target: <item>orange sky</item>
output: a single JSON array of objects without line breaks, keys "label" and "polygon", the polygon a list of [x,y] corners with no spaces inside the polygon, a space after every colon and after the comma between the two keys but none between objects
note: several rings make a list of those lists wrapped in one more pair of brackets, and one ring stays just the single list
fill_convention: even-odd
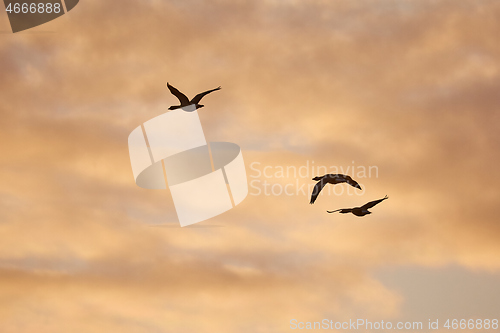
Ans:
[{"label": "orange sky", "polygon": [[[4,333],[290,332],[290,319],[301,321],[367,319],[378,321],[491,318],[498,316],[500,293],[500,228],[496,211],[499,205],[500,85],[500,3],[492,0],[362,0],[358,1],[238,0],[107,1],[84,0],[70,13],[34,29],[12,35],[6,14],[0,14],[0,330]],[[236,209],[191,227],[180,229],[169,191],[141,189],[135,185],[128,155],[127,136],[136,126],[164,112],[177,101],[165,87],[166,80],[190,96],[221,85],[223,89],[204,98],[200,116],[207,140],[236,142],[242,148],[249,181],[262,189],[263,181],[275,186],[315,184],[309,177],[264,177],[254,169],[307,166],[377,166],[378,176],[359,179],[365,190],[355,195],[321,195],[312,207],[307,195],[255,195],[255,188]],[[388,194],[390,199],[373,208],[370,216],[330,215],[325,210],[360,205]]]}]

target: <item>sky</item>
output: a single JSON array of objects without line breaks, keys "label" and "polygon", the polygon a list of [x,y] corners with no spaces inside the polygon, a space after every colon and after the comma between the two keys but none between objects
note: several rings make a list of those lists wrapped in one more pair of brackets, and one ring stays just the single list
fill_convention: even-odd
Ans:
[{"label": "sky", "polygon": [[[500,41],[500,2],[493,0],[358,0],[354,1],[244,0],[99,1],[82,0],[70,13],[38,27],[12,35],[6,14],[0,14],[0,327],[1,333],[36,333],[293,332],[291,320],[304,323],[325,320],[422,321],[426,333],[428,320],[439,320],[441,332],[446,319],[500,319],[500,226],[497,215],[500,198],[498,167],[500,160]],[[128,153],[127,137],[140,124],[165,112],[178,100],[164,87],[167,81],[190,96],[221,85],[222,89],[205,97],[199,114],[207,140],[235,142],[242,148],[249,184],[249,196],[233,210],[193,226],[180,228],[169,190],[145,190],[135,184]],[[360,182],[363,192],[339,184],[321,195],[313,206],[309,204],[309,192],[318,168],[344,170]],[[326,214],[326,210],[358,206],[386,195],[390,198],[372,209],[373,214],[360,218],[350,214]]]}]

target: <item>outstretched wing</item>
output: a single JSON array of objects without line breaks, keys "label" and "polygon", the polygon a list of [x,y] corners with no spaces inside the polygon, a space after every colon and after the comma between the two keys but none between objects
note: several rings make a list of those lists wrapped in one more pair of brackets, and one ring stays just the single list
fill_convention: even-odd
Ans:
[{"label": "outstretched wing", "polygon": [[329,213],[339,212],[343,214],[350,213],[351,213],[353,209],[351,208],[345,208],[343,209],[339,209],[332,211],[326,211]]},{"label": "outstretched wing", "polygon": [[373,207],[379,203],[389,198],[388,197],[387,195],[383,198],[378,200],[372,201],[360,207],[361,209],[365,210]]},{"label": "outstretched wing", "polygon": [[323,180],[320,180],[314,187],[311,196],[310,204],[314,204],[319,194],[323,188],[323,187],[328,183]]},{"label": "outstretched wing", "polygon": [[362,190],[361,186],[354,180],[351,178],[347,178],[346,181],[348,184],[352,186],[361,190]]},{"label": "outstretched wing", "polygon": [[194,104],[198,104],[204,96],[214,91],[219,90],[221,89],[220,85],[219,87],[211,90],[206,91],[202,93],[197,94],[190,102],[190,103]]},{"label": "outstretched wing", "polygon": [[188,97],[179,91],[179,90],[172,86],[167,82],[167,86],[171,93],[176,96],[179,100],[182,106],[186,106],[190,104]]}]

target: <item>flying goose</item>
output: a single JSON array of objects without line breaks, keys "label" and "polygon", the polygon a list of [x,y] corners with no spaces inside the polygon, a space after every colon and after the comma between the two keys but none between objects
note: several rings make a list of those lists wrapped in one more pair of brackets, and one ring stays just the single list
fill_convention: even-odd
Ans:
[{"label": "flying goose", "polygon": [[169,107],[169,110],[173,110],[181,108],[185,111],[191,112],[203,107],[205,105],[198,104],[204,96],[214,91],[222,89],[220,87],[197,94],[194,98],[189,101],[188,97],[179,91],[179,90],[172,86],[167,82],[167,86],[171,93],[177,97],[180,101],[180,105],[172,106]]},{"label": "flying goose", "polygon": [[311,197],[310,204],[314,204],[319,194],[323,188],[327,184],[333,184],[333,185],[341,183],[347,183],[352,186],[361,190],[361,186],[348,175],[338,174],[325,174],[327,175],[314,177],[312,180],[318,181],[313,190]]},{"label": "flying goose", "polygon": [[361,217],[371,213],[371,212],[367,210],[373,207],[379,203],[389,198],[388,197],[387,195],[383,198],[378,200],[372,201],[360,207],[339,209],[332,211],[326,211],[329,213],[339,212],[343,214],[350,213],[351,213],[359,217]]}]

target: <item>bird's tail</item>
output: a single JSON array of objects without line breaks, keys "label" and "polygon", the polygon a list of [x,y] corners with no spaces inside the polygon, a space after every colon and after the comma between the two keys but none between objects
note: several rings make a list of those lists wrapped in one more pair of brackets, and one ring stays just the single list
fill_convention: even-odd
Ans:
[{"label": "bird's tail", "polygon": [[328,213],[332,213],[337,212],[343,210],[341,209],[336,209],[338,210],[331,211],[327,211]]}]

